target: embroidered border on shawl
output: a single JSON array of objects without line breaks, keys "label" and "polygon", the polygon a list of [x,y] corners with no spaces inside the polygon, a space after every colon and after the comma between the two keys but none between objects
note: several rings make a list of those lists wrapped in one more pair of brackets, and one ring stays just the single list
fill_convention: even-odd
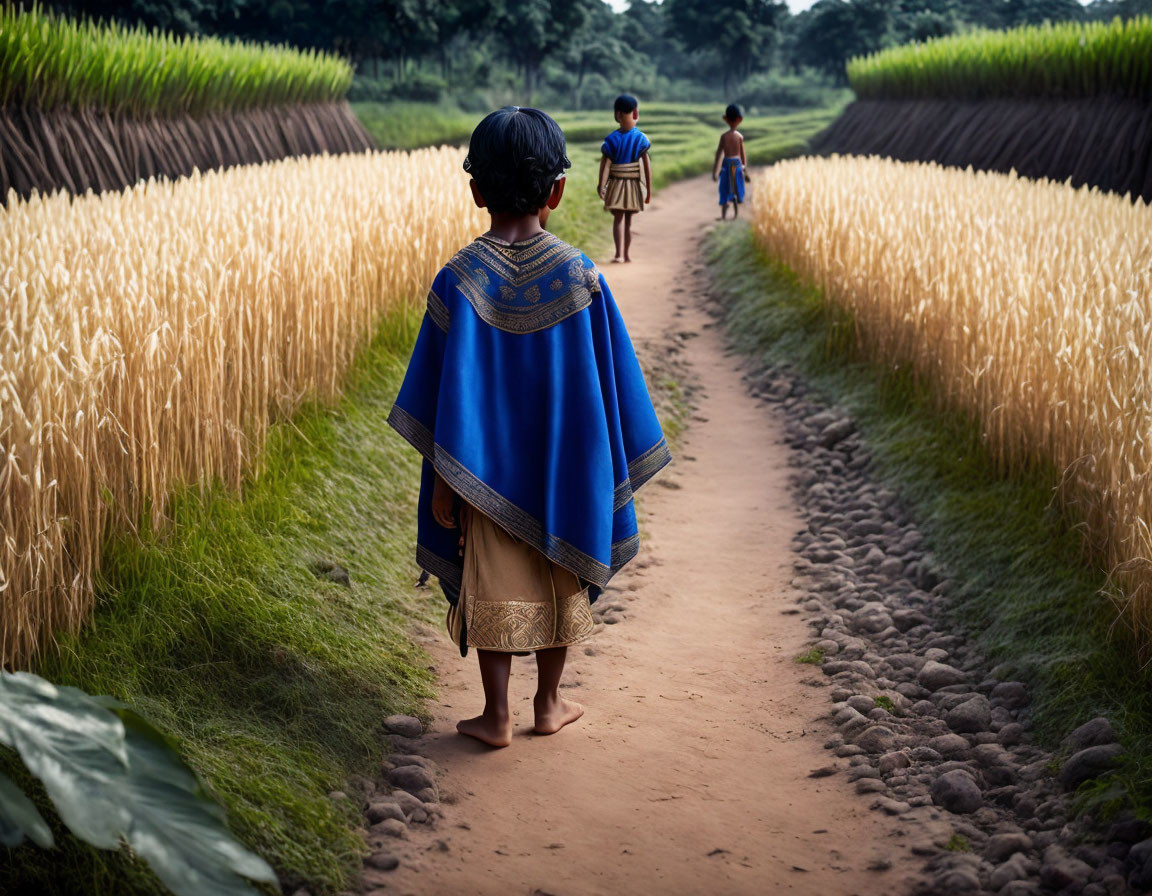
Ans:
[{"label": "embroidered border on shawl", "polygon": [[[482,237],[458,252],[446,265],[457,277],[457,285],[482,320],[503,331],[519,334],[535,332],[554,325],[589,306],[594,292],[599,292],[599,274],[594,267],[586,266],[580,252],[549,233],[525,246],[504,246]],[[568,276],[552,281],[568,288],[540,305],[538,281],[566,263]],[[529,304],[517,306],[494,300],[490,292],[492,285],[489,270],[507,284],[500,289],[508,294],[508,302],[522,299]]]},{"label": "embroidered border on shawl", "polygon": [[462,579],[462,569],[451,563],[418,543],[416,553],[417,565],[442,581],[445,581],[457,588],[461,587]]},{"label": "embroidered border on shawl", "polygon": [[612,545],[610,560],[613,574],[638,554],[639,548],[639,534],[637,533]]},{"label": "embroidered border on shawl", "polygon": [[428,315],[441,330],[446,333],[449,331],[450,319],[449,311],[444,301],[436,294],[434,290],[430,289],[427,298],[427,311]]},{"label": "embroidered border on shawl", "polygon": [[628,470],[632,492],[636,491],[669,462],[672,458],[665,439],[663,436],[655,445],[629,463]]},{"label": "embroidered border on shawl", "polygon": [[386,422],[390,425],[416,449],[426,460],[433,461],[435,448],[433,433],[413,416],[404,410],[398,405],[393,405]]},{"label": "embroidered border on shawl", "polygon": [[[400,407],[394,405],[386,421],[428,460],[433,463],[436,470],[462,498],[508,530],[584,580],[601,587],[639,551],[639,533],[611,544],[610,566],[606,566],[558,537],[548,534],[534,517],[487,486],[458,461],[441,448],[435,446],[432,434],[426,427]],[[615,490],[614,503],[623,495],[627,495],[621,507],[631,499],[632,493],[672,458],[663,437],[658,444],[634,461],[629,467],[647,475],[638,481],[621,483]],[[461,570],[424,548],[418,546],[417,560],[422,569],[458,587],[461,580]]]},{"label": "embroidered border on shawl", "polygon": [[513,534],[537,549],[547,557],[585,580],[602,587],[612,575],[611,568],[589,556],[562,539],[546,532],[537,520],[521,508],[504,498],[480,480],[438,445],[435,451],[435,469],[463,499]]},{"label": "embroidered border on shawl", "polygon": [[613,514],[625,506],[632,500],[633,496],[630,480],[626,479],[616,486],[613,497]]}]

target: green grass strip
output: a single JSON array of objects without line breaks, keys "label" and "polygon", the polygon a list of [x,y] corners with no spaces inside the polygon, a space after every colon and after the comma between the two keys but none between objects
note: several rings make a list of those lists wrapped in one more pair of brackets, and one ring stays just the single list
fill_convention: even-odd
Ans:
[{"label": "green grass strip", "polygon": [[[240,839],[267,858],[286,882],[307,883],[314,893],[347,889],[364,853],[358,808],[351,800],[332,802],[326,793],[342,788],[352,772],[379,777],[378,762],[385,752],[381,720],[390,713],[420,713],[434,682],[427,655],[409,638],[413,621],[436,622],[443,601],[436,587],[417,591],[414,540],[419,458],[384,422],[404,372],[419,316],[404,311],[384,322],[380,338],[363,355],[341,403],[334,409],[312,408],[273,428],[260,472],[253,474],[240,497],[219,488],[184,492],[173,504],[171,525],[108,545],[95,617],[78,637],[63,640],[62,654],[39,670],[49,680],[119,697],[171,735],[227,811],[229,823]],[[165,892],[145,868],[122,855],[101,853],[65,835],[60,852],[22,846],[0,863],[0,892],[54,894],[159,894]],[[351,574],[351,589],[316,576],[315,561],[337,562]]]},{"label": "green grass strip", "polygon": [[873,474],[908,503],[933,553],[956,582],[953,624],[978,643],[1001,677],[1029,681],[1032,691],[1035,733],[1047,747],[1056,749],[1070,729],[1100,714],[1111,718],[1126,750],[1117,778],[1089,785],[1082,799],[1106,814],[1129,799],[1135,806],[1152,807],[1152,666],[1138,667],[1134,642],[1100,592],[1107,585],[1104,574],[1083,562],[1082,538],[1071,522],[1057,515],[1051,502],[1054,471],[1036,471],[1028,476],[1004,478],[980,443],[980,429],[970,420],[939,415],[929,394],[908,373],[861,361],[853,350],[855,335],[849,317],[826,302],[819,290],[804,285],[788,270],[760,253],[747,226],[719,227],[706,244],[714,290],[724,306],[729,335],[739,350],[768,364],[786,364],[801,373],[822,399],[849,410],[874,454]]},{"label": "green grass strip", "polygon": [[895,47],[851,60],[848,65],[849,82],[860,99],[954,98],[975,100],[1002,97],[1076,98],[1109,95],[1152,101],[1152,19],[1147,16],[1125,20],[1117,18],[1108,23],[1062,23],[1027,26],[1004,31],[978,30]]},{"label": "green grass strip", "polygon": [[37,5],[26,11],[7,3],[0,10],[0,101],[3,105],[55,109],[94,110],[133,116],[203,114],[283,104],[331,101],[345,96],[354,75],[348,61],[334,55],[279,46],[249,44],[212,38],[180,38],[157,30],[71,19],[42,11]]}]

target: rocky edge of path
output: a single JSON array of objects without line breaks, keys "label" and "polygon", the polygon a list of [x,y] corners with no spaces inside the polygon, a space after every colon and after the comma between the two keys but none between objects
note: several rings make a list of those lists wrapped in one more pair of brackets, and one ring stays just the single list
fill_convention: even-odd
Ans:
[{"label": "rocky edge of path", "polygon": [[[1083,782],[1108,774],[1122,751],[1108,719],[1091,719],[1068,736],[1058,757],[1032,744],[1029,735],[1029,692],[1026,683],[1003,679],[1004,669],[995,668],[945,620],[955,586],[925,547],[925,538],[896,494],[869,477],[870,454],[849,414],[820,404],[793,370],[777,366],[747,375],[752,392],[784,413],[794,472],[790,478],[807,525],[793,540],[799,608],[787,612],[806,612],[816,639],[803,661],[814,663],[810,685],[828,687],[836,733],[825,745],[835,759],[811,775],[845,774],[873,810],[897,817],[914,853],[925,857],[925,875],[913,890],[918,894],[1000,894],[1004,896],[1115,896],[1152,891],[1152,828],[1128,814],[1105,826],[1072,811],[1072,795]],[[947,821],[954,833],[947,842],[917,842],[923,820]]]}]

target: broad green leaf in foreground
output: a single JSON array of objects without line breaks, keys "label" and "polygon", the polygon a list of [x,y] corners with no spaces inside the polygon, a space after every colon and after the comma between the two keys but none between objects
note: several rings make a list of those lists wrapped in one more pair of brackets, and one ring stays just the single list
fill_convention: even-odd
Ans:
[{"label": "broad green leaf in foreground", "polygon": [[[277,877],[265,861],[243,847],[227,830],[221,809],[206,796],[197,778],[160,731],[120,702],[108,697],[94,697],[76,688],[55,686],[32,674],[0,672],[0,742],[17,750],[29,770],[40,779],[64,823],[82,840],[108,850],[126,842],[177,896],[240,896],[254,891],[241,877],[274,883]],[[31,802],[9,779],[0,777],[0,844],[15,845],[26,835],[42,846],[52,845],[51,833]]]},{"label": "broad green leaf in foreground", "polygon": [[53,846],[53,839],[50,829],[35,806],[11,779],[0,773],[0,844],[9,848],[19,845],[27,836],[40,846],[47,848]]}]

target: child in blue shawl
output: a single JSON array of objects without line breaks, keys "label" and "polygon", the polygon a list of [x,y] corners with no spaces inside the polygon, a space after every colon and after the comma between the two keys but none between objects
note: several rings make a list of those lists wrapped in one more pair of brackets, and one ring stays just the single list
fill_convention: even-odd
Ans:
[{"label": "child in blue shawl", "polygon": [[638,536],[633,493],[671,459],[626,329],[606,283],[587,256],[544,230],[548,214],[561,203],[568,162],[563,133],[552,119],[536,109],[508,107],[488,115],[473,131],[465,164],[475,202],[491,212],[492,229],[456,254],[434,279],[409,368],[388,422],[424,456],[418,515],[417,561],[425,571],[438,577],[449,602],[448,629],[463,655],[477,647],[485,697],[483,715],[459,722],[458,730],[495,747],[507,746],[512,738],[507,691],[512,654],[536,653],[538,670],[534,731],[549,735],[582,716],[582,706],[562,699],[558,690],[568,648],[593,632],[590,605],[611,577],[638,552]]},{"label": "child in blue shawl", "polygon": [[650,140],[637,126],[639,115],[638,100],[630,94],[622,94],[614,102],[614,116],[618,124],[618,129],[608,134],[603,143],[599,177],[599,195],[604,201],[605,210],[612,213],[615,250],[614,262],[630,262],[631,221],[634,214],[643,210],[644,205],[651,202],[651,183]]}]

